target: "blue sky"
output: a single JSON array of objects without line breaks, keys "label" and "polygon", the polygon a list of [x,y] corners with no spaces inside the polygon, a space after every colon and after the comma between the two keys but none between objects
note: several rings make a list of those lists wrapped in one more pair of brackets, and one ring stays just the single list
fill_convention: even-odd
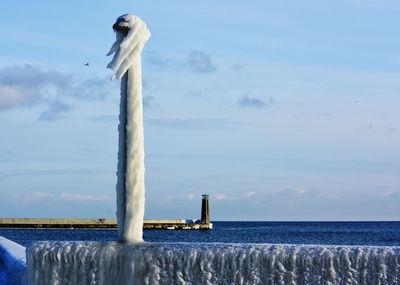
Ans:
[{"label": "blue sky", "polygon": [[31,217],[114,217],[117,150],[117,125],[120,82],[110,82],[112,72],[104,67],[111,59],[104,56],[115,39],[111,27],[117,16],[126,13],[135,13],[145,20],[152,34],[143,52],[146,171],[146,218],[199,218],[201,193],[210,193],[213,220],[398,220],[400,215],[400,112],[400,39],[398,35],[400,4],[396,1],[343,0],[331,1],[169,1],[165,3],[153,1],[16,1],[4,3],[0,12],[0,200],[0,216]]}]

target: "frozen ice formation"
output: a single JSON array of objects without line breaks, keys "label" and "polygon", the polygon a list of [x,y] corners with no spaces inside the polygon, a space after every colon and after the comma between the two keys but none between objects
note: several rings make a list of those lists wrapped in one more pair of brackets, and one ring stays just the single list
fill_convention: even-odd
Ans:
[{"label": "frozen ice formation", "polygon": [[[144,21],[138,16],[130,14],[126,14],[117,18],[116,22],[113,27],[113,28],[116,33],[116,40],[107,55],[115,54],[112,60],[107,67],[117,71],[113,78],[114,79],[120,80],[127,71],[132,67],[134,67],[140,71],[141,71],[141,67],[140,63],[142,50],[145,44],[150,37],[150,33]],[[139,60],[139,66],[136,65]],[[137,79],[141,79],[140,75]]]},{"label": "frozen ice formation", "polygon": [[331,284],[373,284],[400,284],[400,247],[326,246],[293,245],[249,244],[161,243],[144,243],[136,244],[87,242],[83,243],[65,242],[40,242],[27,249],[28,277],[32,284],[132,284],[253,284],[308,284],[312,285]]},{"label": "frozen ice formation", "polygon": [[26,284],[26,278],[25,280],[26,272],[26,262],[25,247],[22,246],[12,241],[0,236],[0,263],[7,269],[7,273],[13,282],[13,284],[20,285]]},{"label": "frozen ice formation", "polygon": [[144,178],[144,145],[143,122],[141,58],[141,52],[146,42],[150,37],[150,33],[146,26],[145,22],[135,15],[127,14],[119,17],[113,27],[116,34],[116,40],[109,51],[108,55],[114,54],[114,57],[107,67],[116,70],[114,79],[121,79],[121,93],[120,110],[118,132],[119,130],[119,142],[117,176],[117,211],[118,233],[119,240],[125,242],[141,242],[143,234],[144,204],[145,189]]}]

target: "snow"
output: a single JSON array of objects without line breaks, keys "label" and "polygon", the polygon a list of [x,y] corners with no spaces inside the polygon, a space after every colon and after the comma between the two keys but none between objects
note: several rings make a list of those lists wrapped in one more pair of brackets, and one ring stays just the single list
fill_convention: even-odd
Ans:
[{"label": "snow", "polygon": [[26,266],[26,260],[25,247],[22,246],[12,241],[0,236],[0,259],[4,266],[7,271],[2,271],[0,278],[7,280],[5,274],[8,273],[15,284],[25,284]]},{"label": "snow", "polygon": [[329,246],[254,244],[156,243],[143,243],[131,244],[127,243],[63,242],[40,242],[27,249],[29,280],[34,284],[192,284],[319,284],[400,284],[400,247]]},{"label": "snow", "polygon": [[116,25],[129,28],[129,32],[125,35],[123,32],[116,30],[116,40],[109,51],[108,55],[114,54],[113,60],[107,66],[115,71],[114,79],[121,79],[121,97],[119,123],[119,142],[117,176],[117,210],[118,232],[119,240],[125,242],[139,242],[143,241],[143,228],[145,193],[144,172],[144,146],[142,92],[141,53],[145,43],[150,38],[150,33],[144,21],[134,15],[127,14],[117,18]]}]

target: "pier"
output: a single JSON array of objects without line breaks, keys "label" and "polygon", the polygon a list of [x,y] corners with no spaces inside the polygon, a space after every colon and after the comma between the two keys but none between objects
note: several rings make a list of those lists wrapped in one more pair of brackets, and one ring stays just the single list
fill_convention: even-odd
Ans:
[{"label": "pier", "polygon": [[[58,218],[0,218],[0,228],[13,228],[36,229],[117,229],[117,221],[114,219],[106,219],[102,218],[98,219],[80,219]],[[143,229],[148,230],[207,230],[212,229],[212,224],[210,221],[210,215],[208,195],[204,194],[202,198],[201,220],[174,219],[170,220],[166,219],[158,220],[144,220]]]}]

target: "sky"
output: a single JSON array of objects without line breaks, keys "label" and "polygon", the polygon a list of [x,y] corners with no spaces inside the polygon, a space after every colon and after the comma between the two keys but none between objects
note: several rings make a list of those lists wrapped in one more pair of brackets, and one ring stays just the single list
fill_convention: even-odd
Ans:
[{"label": "sky", "polygon": [[1,4],[0,16],[0,217],[55,217],[114,218],[116,209],[115,196],[117,158],[117,131],[119,104],[119,82],[111,81],[112,71],[105,68],[110,59],[105,55],[116,38],[111,27],[117,17],[126,13],[136,14],[145,21],[152,34],[142,53],[146,172],[146,219],[200,218],[201,193],[209,193],[212,220],[308,221],[313,220],[400,220],[400,39],[398,35],[400,5],[398,1],[347,0],[273,1],[112,1],[108,0],[68,1],[13,1]]}]

